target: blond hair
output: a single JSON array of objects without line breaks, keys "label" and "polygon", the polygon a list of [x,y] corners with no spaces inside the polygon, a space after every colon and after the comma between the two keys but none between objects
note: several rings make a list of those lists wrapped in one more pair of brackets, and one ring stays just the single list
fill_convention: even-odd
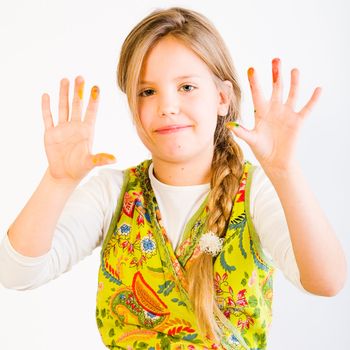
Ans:
[{"label": "blond hair", "polygon": [[[140,123],[137,109],[137,93],[142,66],[146,55],[164,36],[170,35],[186,44],[197,55],[204,61],[213,74],[216,84],[221,84],[226,80],[231,81],[233,93],[231,96],[227,115],[218,117],[214,138],[214,153],[211,168],[211,189],[208,200],[208,214],[207,229],[220,237],[224,237],[233,207],[233,199],[238,190],[243,168],[243,154],[239,146],[233,139],[230,132],[225,126],[226,122],[238,120],[240,116],[240,108],[241,92],[232,60],[223,40],[213,24],[204,16],[194,11],[178,7],[168,9],[156,10],[141,21],[128,35],[123,44],[118,65],[117,76],[119,87],[127,95],[128,103],[136,123]],[[215,293],[213,279],[213,257],[205,253],[201,253],[194,263],[187,269],[188,292],[198,324],[201,332],[209,337],[218,340],[221,333],[214,315],[222,319],[223,315],[215,302]]]}]

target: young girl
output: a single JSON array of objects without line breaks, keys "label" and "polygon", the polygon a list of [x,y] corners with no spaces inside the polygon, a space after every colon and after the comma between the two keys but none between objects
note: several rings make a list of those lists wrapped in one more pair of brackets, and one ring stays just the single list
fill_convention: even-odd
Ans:
[{"label": "young girl", "polygon": [[[106,169],[77,189],[78,184],[94,167],[115,162],[114,156],[103,153],[91,155],[94,125],[99,98],[98,86],[92,88],[86,114],[82,117],[83,77],[76,77],[71,113],[68,101],[69,80],[61,80],[58,123],[54,126],[48,94],[43,94],[42,103],[48,168],[36,191],[10,228],[0,248],[0,258],[5,267],[1,272],[1,282],[9,288],[22,289],[34,288],[60,275],[102,243],[97,299],[96,318],[103,342],[109,349],[264,349],[271,320],[272,291],[274,267],[278,266],[292,282],[302,290],[318,295],[330,296],[336,294],[344,285],[346,266],[344,255],[335,235],[310,190],[295,158],[295,144],[301,125],[320,95],[320,88],[316,88],[311,98],[299,112],[294,109],[298,85],[298,69],[292,69],[290,90],[286,103],[282,101],[281,63],[279,59],[272,60],[272,97],[266,101],[260,90],[254,68],[249,68],[248,75],[254,104],[255,126],[250,132],[239,125],[241,92],[230,56],[221,37],[208,19],[194,11],[178,8],[154,11],[133,29],[123,44],[118,67],[118,82],[122,91],[126,93],[139,137],[152,154],[152,159],[126,170]],[[235,140],[236,136],[247,142],[261,166],[254,166],[245,158]]]}]

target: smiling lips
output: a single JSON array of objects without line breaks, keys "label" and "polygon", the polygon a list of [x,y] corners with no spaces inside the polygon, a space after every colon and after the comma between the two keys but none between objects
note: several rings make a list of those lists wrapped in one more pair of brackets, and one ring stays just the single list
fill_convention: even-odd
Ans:
[{"label": "smiling lips", "polygon": [[157,129],[154,131],[160,134],[165,134],[177,132],[181,131],[187,128],[191,127],[191,125],[169,125],[162,128]]}]

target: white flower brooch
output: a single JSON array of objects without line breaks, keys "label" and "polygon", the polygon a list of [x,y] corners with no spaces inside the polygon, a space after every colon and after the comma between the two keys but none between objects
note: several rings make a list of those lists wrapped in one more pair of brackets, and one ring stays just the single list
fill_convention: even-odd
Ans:
[{"label": "white flower brooch", "polygon": [[200,250],[205,253],[215,256],[222,250],[222,246],[223,244],[224,238],[220,238],[214,233],[210,231],[201,236],[199,243]]}]

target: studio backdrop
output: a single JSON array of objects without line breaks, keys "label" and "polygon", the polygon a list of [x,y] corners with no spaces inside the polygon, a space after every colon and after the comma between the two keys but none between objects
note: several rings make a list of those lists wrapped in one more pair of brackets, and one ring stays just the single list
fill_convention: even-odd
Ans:
[{"label": "studio backdrop", "polygon": [[[123,40],[135,24],[154,9],[181,6],[196,10],[207,16],[218,28],[231,52],[242,90],[242,125],[252,128],[254,111],[247,76],[247,69],[254,66],[266,97],[271,94],[271,60],[278,56],[282,62],[285,98],[288,94],[291,68],[298,67],[300,72],[299,108],[307,102],[316,86],[323,86],[321,98],[304,124],[298,143],[298,157],[309,183],[336,232],[348,255],[350,249],[349,218],[350,138],[350,58],[349,45],[350,41],[349,4],[343,0],[295,0],[201,1],[77,0],[71,1],[17,0],[7,1],[1,0],[0,5],[0,218],[0,240],[4,237],[8,228],[37,186],[47,166],[43,140],[44,129],[41,113],[41,96],[45,91],[51,96],[53,117],[57,119],[59,83],[64,76],[72,82],[78,74],[85,78],[86,96],[93,85],[99,85],[101,93],[93,151],[112,153],[117,157],[116,169],[125,169],[151,156],[139,140],[132,122],[125,97],[117,88],[116,77],[117,60]],[[0,350],[19,350],[104,349],[95,322],[95,303],[100,248],[57,279],[34,290],[18,292],[0,287]],[[350,319],[350,291],[349,282],[338,295],[332,298],[320,297],[301,292],[278,272],[274,291],[273,320],[269,340],[269,350],[349,349],[348,338]],[[238,141],[250,162],[256,162],[252,153],[243,141]],[[96,174],[97,168],[89,176]]]}]

